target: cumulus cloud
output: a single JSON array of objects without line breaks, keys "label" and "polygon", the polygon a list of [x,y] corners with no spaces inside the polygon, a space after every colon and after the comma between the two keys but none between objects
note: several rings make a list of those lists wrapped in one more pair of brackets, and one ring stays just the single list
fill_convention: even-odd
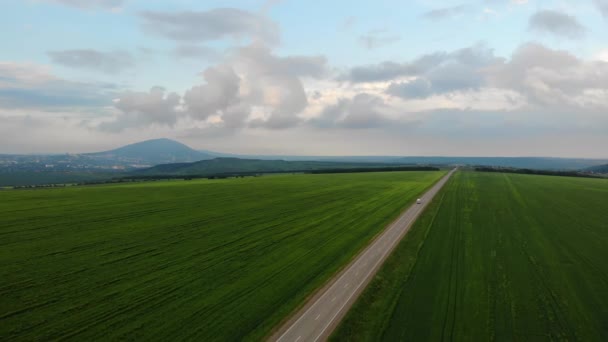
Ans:
[{"label": "cumulus cloud", "polygon": [[449,93],[455,91],[476,90],[481,88],[484,84],[484,78],[481,72],[484,67],[497,63],[501,59],[494,55],[493,51],[483,45],[478,45],[462,49],[447,53],[443,52],[425,56],[409,64],[410,68],[409,76],[416,76],[412,80],[391,83],[387,90],[388,94],[404,98],[426,98],[432,95]]},{"label": "cumulus cloud", "polygon": [[[607,128],[608,121],[605,114],[608,109],[608,63],[598,58],[588,60],[582,59],[567,51],[552,49],[537,43],[522,44],[509,58],[497,57],[492,50],[481,44],[450,52],[438,52],[421,56],[408,62],[396,62],[388,61],[381,64],[354,68],[342,77],[347,80],[346,87],[356,93],[350,97],[327,104],[311,122],[318,127],[344,127],[346,113],[360,109],[375,121],[386,122],[386,117],[419,117],[422,122],[427,122],[433,117],[428,114],[443,111],[462,113],[474,111],[476,116],[492,112],[508,126],[514,118],[536,124],[532,130],[550,126],[578,125],[581,131],[592,128],[594,133],[600,127]],[[357,94],[377,96],[377,101],[355,101]],[[455,114],[453,121],[444,123],[452,128],[467,115]],[[473,126],[468,124],[464,130],[470,132]],[[392,112],[398,115],[377,115]],[[453,116],[442,115],[442,120]],[[383,97],[382,91],[389,96]]]},{"label": "cumulus cloud", "polygon": [[404,64],[391,61],[386,61],[379,64],[359,66],[351,69],[345,74],[341,75],[338,80],[353,82],[351,83],[373,82],[389,80],[402,76],[413,74],[412,67],[408,64]]},{"label": "cumulus cloud", "polygon": [[527,43],[519,47],[509,59],[497,57],[492,50],[481,44],[451,52],[439,52],[422,56],[410,62],[386,62],[376,65],[354,68],[343,77],[353,83],[362,84],[389,83],[384,92],[391,96],[406,100],[422,100],[439,95],[449,95],[453,99],[459,94],[470,94],[474,96],[492,89],[499,89],[505,92],[504,96],[521,99],[538,110],[568,110],[586,112],[598,112],[608,107],[608,63],[600,59],[584,60],[566,51],[551,49],[536,43]]},{"label": "cumulus cloud", "polygon": [[374,30],[367,32],[369,33],[364,34],[359,37],[359,43],[367,49],[373,49],[381,47],[392,44],[400,40],[402,38],[399,36],[391,33],[384,29],[382,30]]},{"label": "cumulus cloud", "polygon": [[60,4],[72,7],[83,9],[89,9],[98,8],[112,10],[117,9],[123,6],[126,2],[126,0],[72,0],[38,0],[43,1]]},{"label": "cumulus cloud", "polygon": [[208,68],[203,74],[206,84],[195,86],[186,92],[184,96],[185,105],[191,115],[200,119],[206,119],[213,115],[221,115],[230,110],[232,106],[236,106],[240,105],[241,100],[239,96],[239,92],[241,84],[241,80],[232,67],[227,65],[221,65]]},{"label": "cumulus cloud", "polygon": [[202,74],[203,82],[185,91],[183,97],[173,94],[166,94],[162,88],[154,88],[148,93],[129,92],[121,95],[114,106],[121,114],[117,120],[101,125],[100,129],[115,130],[122,128],[153,125],[173,125],[182,117],[204,124],[209,133],[213,128],[215,134],[222,130],[228,131],[247,127],[277,129],[292,127],[302,122],[299,115],[308,105],[308,99],[302,83],[302,78],[317,79],[323,78],[327,73],[326,59],[321,56],[276,56],[266,44],[255,43],[232,51],[226,58],[224,62],[207,68]]},{"label": "cumulus cloud", "polygon": [[102,106],[110,103],[112,96],[117,90],[115,85],[111,84],[76,82],[62,79],[52,74],[50,68],[38,64],[11,62],[0,62],[0,108],[41,108],[52,109],[72,107],[89,107]]},{"label": "cumulus cloud", "polygon": [[323,128],[340,128],[361,129],[374,128],[386,125],[390,121],[383,113],[388,107],[382,98],[372,94],[364,93],[360,93],[351,98],[340,98],[336,103],[329,105],[316,117],[310,119],[308,123],[316,127]]},{"label": "cumulus cloud", "polygon": [[[345,74],[341,75],[338,80],[354,83],[374,82],[391,80],[403,76],[410,76],[417,73],[419,67],[423,67],[419,61],[415,61],[411,63],[400,63],[392,61],[386,61],[378,64],[359,66],[351,69]],[[441,56],[429,55],[427,59],[441,58]],[[422,59],[426,59],[425,55]]]},{"label": "cumulus cloud", "polygon": [[250,125],[256,127],[262,127],[274,129],[284,128],[296,125],[299,121],[298,114],[307,106],[308,102],[301,78],[321,78],[327,73],[326,59],[321,56],[294,56],[280,57],[273,54],[267,46],[260,44],[254,44],[238,50],[234,60],[235,67],[241,71],[245,79],[247,101],[253,105],[263,108],[267,115],[255,118],[251,121]]},{"label": "cumulus cloud", "polygon": [[402,63],[391,61],[387,61],[377,64],[360,66],[352,68],[346,73],[341,75],[338,79],[342,81],[347,81],[353,83],[388,81],[401,77],[408,76],[415,76],[423,74],[429,71],[447,61],[454,60],[459,60],[463,63],[468,64],[474,63],[476,58],[484,58],[481,54],[490,52],[488,50],[484,51],[482,44],[475,47],[465,48],[451,53],[443,52],[437,52],[424,55],[409,62]]},{"label": "cumulus cloud", "polygon": [[288,56],[282,57],[275,55],[267,45],[261,44],[251,44],[251,45],[238,49],[233,59],[234,63],[246,69],[252,74],[258,77],[271,76],[278,77],[280,76],[322,78],[327,74],[327,59],[323,56]]},{"label": "cumulus cloud", "polygon": [[327,73],[326,59],[321,56],[276,56],[267,45],[259,42],[233,50],[224,63],[210,67],[203,72],[204,83],[193,87],[185,92],[183,99],[183,105],[186,113],[197,120],[207,122],[208,126],[214,128],[217,135],[217,128],[231,130],[246,127],[276,129],[282,129],[295,126],[301,122],[299,115],[308,105],[308,101],[301,78],[319,79],[324,77]]},{"label": "cumulus cloud", "polygon": [[423,17],[430,20],[440,20],[454,17],[464,13],[467,9],[467,6],[463,5],[457,5],[459,6],[446,7],[433,10],[423,13]]},{"label": "cumulus cloud", "polygon": [[120,94],[114,102],[115,107],[120,113],[114,121],[100,123],[99,128],[106,131],[120,131],[126,128],[145,126],[155,124],[172,126],[176,123],[179,112],[180,96],[175,93],[168,93],[161,87],[154,87],[148,92],[125,92]]},{"label": "cumulus cloud", "polygon": [[68,67],[93,70],[112,74],[117,73],[135,65],[132,57],[128,52],[124,51],[103,52],[92,49],[78,49],[74,50],[51,51],[47,53],[54,63]]},{"label": "cumulus cloud", "polygon": [[608,95],[608,63],[601,61],[587,61],[580,59],[567,51],[551,49],[537,43],[529,43],[521,46],[513,55],[510,60],[492,66],[486,69],[485,75],[491,86],[515,90],[526,97],[531,104],[555,110],[577,108],[581,111],[608,109],[608,97],[600,98]]},{"label": "cumulus cloud", "polygon": [[277,25],[265,16],[240,9],[230,8],[220,8],[207,11],[163,12],[155,11],[146,11],[141,14],[145,31],[178,41],[185,42],[199,42],[217,40],[228,38],[236,39],[245,38],[263,41],[268,44],[276,44],[279,40],[279,31]]},{"label": "cumulus cloud", "polygon": [[538,32],[550,34],[570,39],[574,39],[582,37],[585,33],[585,28],[579,23],[575,17],[555,10],[542,10],[535,13],[529,20],[529,30]]}]

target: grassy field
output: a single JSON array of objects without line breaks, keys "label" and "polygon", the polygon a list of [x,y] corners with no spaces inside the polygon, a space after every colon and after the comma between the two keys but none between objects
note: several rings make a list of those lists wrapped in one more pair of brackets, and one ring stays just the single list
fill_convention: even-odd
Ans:
[{"label": "grassy field", "polygon": [[0,339],[4,341],[74,339],[84,341],[103,340],[259,340],[347,261],[419,194],[442,176],[445,172],[394,172],[332,175],[290,175],[224,180],[179,181],[0,192]]},{"label": "grassy field", "polygon": [[410,232],[391,256],[332,337],[336,341],[397,341],[401,340],[420,341],[486,341],[491,340],[514,341],[559,340],[608,341],[608,181],[601,179],[589,179],[525,175],[458,172],[429,206]]}]

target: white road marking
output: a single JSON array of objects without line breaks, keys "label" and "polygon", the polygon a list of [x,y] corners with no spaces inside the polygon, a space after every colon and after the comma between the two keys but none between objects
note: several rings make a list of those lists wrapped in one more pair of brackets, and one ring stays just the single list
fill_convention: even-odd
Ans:
[{"label": "white road marking", "polygon": [[301,339],[302,336],[301,335],[294,341],[297,342]]},{"label": "white road marking", "polygon": [[315,319],[316,320],[318,320],[321,314],[318,314]]}]

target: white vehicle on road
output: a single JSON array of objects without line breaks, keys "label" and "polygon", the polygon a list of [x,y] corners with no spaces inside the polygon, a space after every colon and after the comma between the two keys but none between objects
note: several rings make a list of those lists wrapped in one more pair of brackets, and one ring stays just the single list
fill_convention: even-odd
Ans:
[{"label": "white vehicle on road", "polygon": [[421,199],[417,199],[416,203],[419,204],[423,203],[422,202],[422,200]]}]

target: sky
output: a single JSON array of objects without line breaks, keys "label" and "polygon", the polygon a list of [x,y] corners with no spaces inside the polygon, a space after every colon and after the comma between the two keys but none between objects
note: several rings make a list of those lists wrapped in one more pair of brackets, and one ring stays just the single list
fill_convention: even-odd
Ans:
[{"label": "sky", "polygon": [[18,0],[1,2],[0,24],[0,153],[79,153],[105,150],[147,139],[172,138],[198,149],[240,154],[323,155],[541,156],[591,158],[608,158],[608,0],[555,1],[515,0],[444,1],[434,0],[319,1],[284,0]]}]

